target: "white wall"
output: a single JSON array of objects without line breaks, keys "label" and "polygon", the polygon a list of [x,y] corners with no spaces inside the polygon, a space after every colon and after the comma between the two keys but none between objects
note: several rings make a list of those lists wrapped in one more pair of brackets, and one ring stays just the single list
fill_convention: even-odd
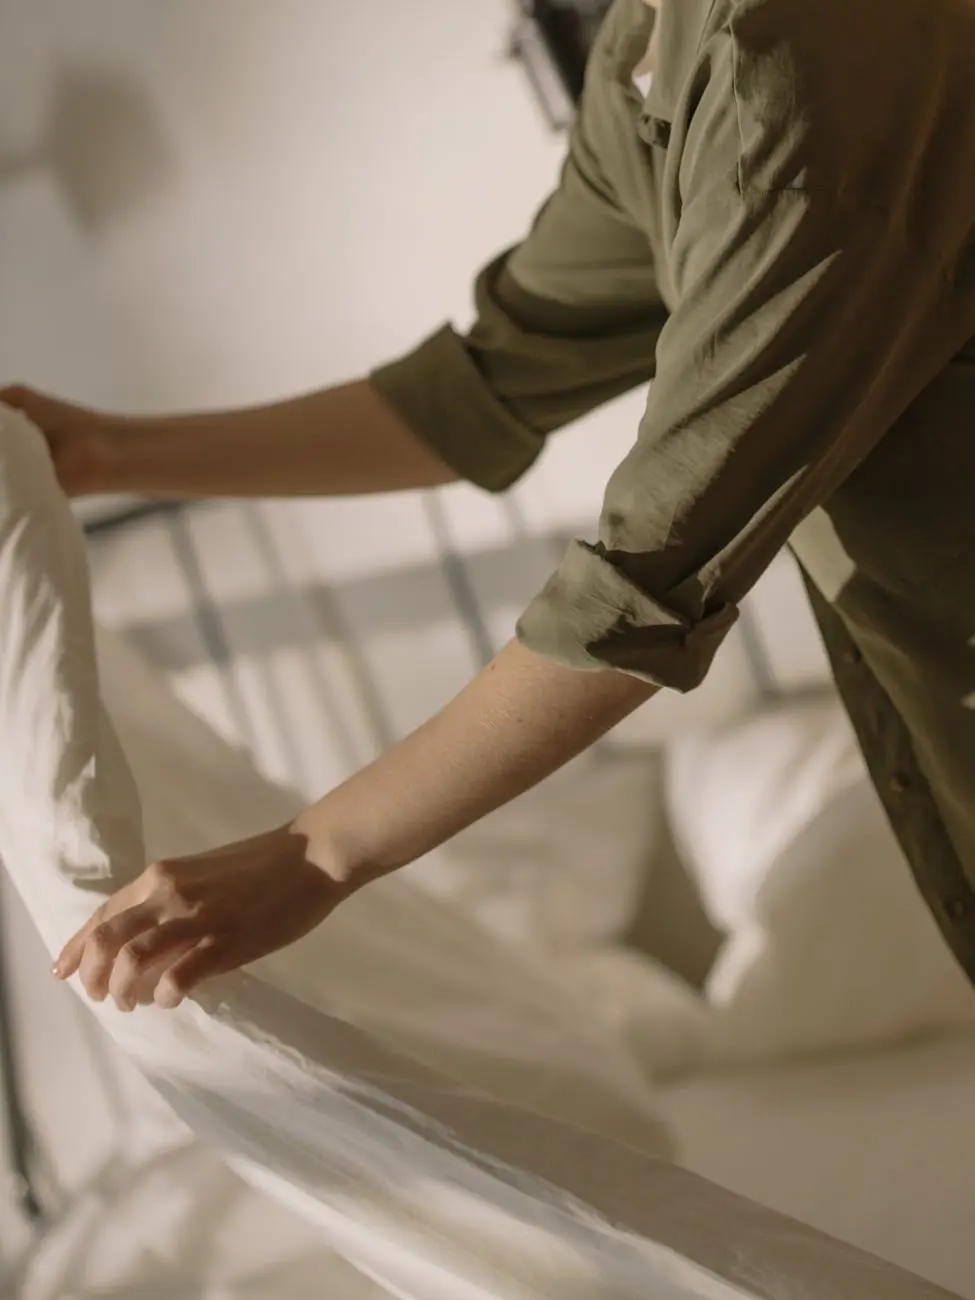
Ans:
[{"label": "white wall", "polygon": [[[556,174],[561,144],[543,125],[519,69],[503,58],[509,13],[506,0],[357,0],[84,0],[0,0],[0,381],[22,379],[81,400],[118,408],[168,408],[260,400],[348,376],[408,346],[448,316],[468,316],[471,275],[481,262],[520,234]],[[51,1136],[63,1179],[74,1185],[99,1153],[100,1141],[68,1139],[105,1134],[103,1108],[72,1026],[77,1018],[51,980],[35,941],[20,933],[16,978],[26,1024],[46,1023],[49,1034],[28,1036],[29,1097],[45,1116],[62,1115]],[[426,548],[419,510],[402,501],[385,507],[399,528],[398,549]],[[68,1110],[49,1104],[69,1058],[77,1072]],[[376,518],[343,509],[342,527],[374,526]],[[157,584],[144,570],[124,595]],[[9,1243],[0,1211],[0,1247]],[[12,903],[18,933],[24,917]]]},{"label": "white wall", "polygon": [[[5,287],[0,313],[2,368],[35,381],[114,404],[233,402],[268,396],[348,375],[407,345],[446,315],[467,311],[470,275],[482,259],[519,234],[556,171],[560,146],[544,128],[516,67],[502,59],[509,6],[502,0],[460,5],[437,0],[378,0],[350,5],[328,0],[169,0],[3,1],[0,157],[30,149],[44,136],[60,83],[84,76],[74,120],[87,114],[116,149],[94,162],[103,195],[144,182],[147,200],[119,208],[94,235],[78,228],[52,165],[0,189],[0,229]],[[91,106],[113,80],[131,92],[129,135],[96,117]],[[129,154],[152,158],[143,178]],[[60,132],[67,146],[77,145],[77,126]]]},{"label": "white wall", "polygon": [[[471,276],[483,261],[520,235],[556,175],[563,142],[545,127],[520,69],[505,60],[509,0],[57,0],[0,0],[0,380],[20,379],[107,407],[152,409],[257,401],[349,376],[407,347],[447,317],[468,318]],[[562,436],[517,494],[529,530],[590,527],[598,512],[602,483],[630,441],[641,401],[639,393]],[[382,565],[433,552],[430,525],[415,500],[338,504],[299,517],[328,554],[331,578],[353,563]],[[460,486],[445,495],[447,516],[472,548],[510,540],[512,526],[501,505]],[[468,651],[451,641],[440,668],[395,693],[404,701],[403,727],[420,720],[468,671]],[[148,585],[133,545],[126,600]],[[225,574],[239,586],[239,549],[230,538]],[[374,539],[374,550],[354,556],[348,542],[357,530]],[[32,1077],[44,1081],[59,1065],[45,1066],[34,1043]],[[399,647],[382,657],[400,673],[408,656]],[[165,582],[138,597],[164,603]],[[298,514],[278,517],[291,537]],[[210,536],[211,553],[219,559],[220,537]],[[45,986],[39,1007],[59,993]],[[222,516],[198,524],[212,533]],[[79,1090],[76,1121],[87,1103]]]},{"label": "white wall", "polygon": [[[84,0],[0,0],[0,377],[20,378],[74,397],[117,408],[163,408],[242,403],[297,391],[355,373],[407,347],[447,317],[468,318],[471,277],[484,260],[520,236],[556,175],[564,143],[543,122],[521,68],[505,59],[511,0],[358,0]],[[631,442],[642,400],[637,392],[560,436],[515,494],[524,529],[593,532],[604,481]],[[428,559],[436,550],[428,516],[414,498],[292,507],[275,515],[283,534],[293,540],[302,526],[335,581],[349,569]],[[790,567],[765,586],[764,622],[790,664],[785,680],[796,684],[822,673],[822,657]],[[461,486],[443,494],[449,523],[466,548],[508,545],[517,529],[502,504]],[[727,647],[705,696],[654,707],[654,735],[748,677],[740,642]],[[396,692],[409,706],[402,725],[413,725],[465,679],[469,659],[457,652],[451,669]],[[248,579],[231,543],[225,565],[212,538],[209,552],[235,590]],[[131,563],[122,601],[162,599]],[[96,593],[117,605],[114,589],[96,576]],[[519,609],[505,610],[496,635],[505,636]],[[525,572],[525,600],[546,574]]]},{"label": "white wall", "polygon": [[[0,373],[112,408],[167,408],[261,400],[347,377],[410,346],[446,318],[468,319],[472,275],[485,260],[520,236],[557,175],[563,141],[545,126],[521,69],[504,55],[512,7],[508,0],[378,0],[346,5],[330,0],[111,0],[0,0],[0,251],[4,289],[0,302]],[[629,443],[641,402],[638,394],[561,437],[526,486],[527,509],[540,524],[595,518],[602,483]],[[17,171],[10,162],[32,154],[34,169]],[[92,228],[77,218],[92,211],[103,219]]]}]

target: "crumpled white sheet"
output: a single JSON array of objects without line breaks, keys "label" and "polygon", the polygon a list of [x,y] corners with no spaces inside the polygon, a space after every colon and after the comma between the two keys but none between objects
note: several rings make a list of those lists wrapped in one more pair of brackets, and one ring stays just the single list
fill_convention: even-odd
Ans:
[{"label": "crumpled white sheet", "polygon": [[[657,1112],[652,1090],[635,1064],[609,1035],[581,1018],[581,1004],[565,995],[550,973],[529,951],[502,944],[456,910],[395,877],[370,888],[344,905],[326,925],[301,942],[250,969],[308,1006],[330,1012],[426,1067],[464,1084],[500,1094],[515,1104],[613,1134],[659,1153],[670,1152],[669,1138]],[[173,857],[289,821],[299,806],[294,796],[259,777],[246,755],[233,749],[171,697],[153,670],[115,636],[99,633],[98,650],[104,700],[141,791],[148,858]],[[187,775],[192,774],[193,799],[185,798]],[[610,1055],[594,1060],[593,1049]]]},{"label": "crumpled white sheet", "polygon": [[646,889],[653,886],[653,863],[666,815],[659,756],[646,750],[589,751],[545,783],[491,815],[409,870],[411,877],[506,941],[528,949],[567,998],[573,998],[626,1049],[655,1083],[687,1073],[709,1055],[710,1023],[707,1004],[695,988],[625,941],[637,919]]},{"label": "crumpled white sheet", "polygon": [[[350,901],[325,928],[284,954],[214,984],[173,1014],[146,1007],[128,1018],[103,1005],[97,1018],[183,1118],[257,1184],[311,1219],[333,1247],[395,1295],[419,1300],[539,1300],[543,1297],[727,1296],[735,1289],[651,1239],[642,1198],[669,1143],[643,1076],[610,1035],[591,1025],[526,953],[505,947],[453,911],[393,878]],[[0,424],[0,854],[51,952],[87,917],[100,898],[142,870],[144,855],[136,787],[99,695],[82,540],[58,489],[43,439],[21,416],[2,411]],[[150,673],[108,641],[102,666],[144,797],[152,855],[195,849],[287,817],[294,806],[174,703]],[[226,819],[212,816],[221,797]]]},{"label": "crumpled white sheet", "polygon": [[652,751],[606,752],[597,749],[585,752],[549,779],[471,827],[435,853],[410,868],[411,877],[477,919],[502,938],[557,954],[619,945],[634,924],[665,817],[659,758]]},{"label": "crumpled white sheet", "polygon": [[[652,1148],[659,1133],[653,1100],[614,1042],[565,1008],[562,991],[521,956],[426,903],[400,907],[412,890],[373,890],[377,903],[368,915],[343,908],[322,931],[320,957],[347,944],[333,984],[319,980],[317,962],[292,970],[289,957],[228,981],[175,1016],[148,1010],[127,1018],[99,1008],[101,1022],[191,1125],[249,1178],[301,1212],[323,1240],[373,1277],[374,1288],[330,1257],[310,1291],[286,1263],[269,1292],[261,1278],[218,1271],[205,1291],[184,1234],[193,1210],[180,1197],[191,1186],[205,1197],[217,1172],[197,1147],[174,1153],[154,1192],[177,1200],[163,1207],[164,1224],[130,1253],[127,1273],[92,1275],[88,1294],[167,1297],[174,1292],[219,1300],[328,1294],[338,1300],[368,1300],[381,1293],[426,1300],[503,1300],[730,1297],[824,1300],[847,1294],[870,1300],[938,1300],[944,1293],[882,1262],[753,1205],[605,1133],[629,1124],[628,1136]],[[86,706],[93,677],[89,626],[79,546],[37,433],[0,411],[0,743],[0,852],[52,948],[85,916],[99,892],[142,865],[113,855],[106,825],[128,852],[138,825],[134,805],[98,797],[120,756],[101,716]],[[148,836],[188,850],[241,832],[246,821],[291,804],[176,704],[154,675],[109,637],[101,649],[113,711],[142,788]],[[499,979],[482,997],[499,1014],[507,1008],[514,1061],[524,1063],[533,1028],[550,1016],[559,1027],[538,1051],[560,1048],[571,1090],[539,1089],[519,1070],[499,1074],[490,1090],[475,1086],[486,1059],[461,1032],[470,1003],[452,997],[455,980],[477,993],[477,977],[457,957]],[[368,1011],[365,997],[345,1019],[345,999],[364,974],[385,978],[383,935],[389,940],[398,978],[425,973],[427,993],[447,997],[442,1033],[420,1034],[415,1055],[409,1004],[393,1001],[367,1029],[351,1022]],[[112,1229],[96,1199],[75,1206],[93,1247]],[[46,812],[31,804],[46,773],[32,763],[61,754],[56,771],[47,770]],[[449,970],[434,978],[440,940],[462,932],[471,945],[446,946]],[[79,812],[89,798],[106,820],[78,831]],[[459,1031],[450,1072],[433,1064]],[[404,930],[433,917],[412,948]],[[159,1271],[149,1258],[158,1248],[171,1267]],[[288,990],[291,981],[315,1000],[302,1003]],[[89,870],[88,889],[72,875],[78,865]],[[594,1132],[564,1118],[585,1113]],[[44,744],[52,727],[64,744]]]},{"label": "crumpled white sheet", "polygon": [[313,1228],[248,1187],[203,1143],[176,1133],[133,1158],[127,1154],[106,1164],[70,1201],[62,1215],[49,1224],[16,1273],[16,1300],[198,1300],[308,1300],[325,1295],[331,1300],[381,1300],[390,1293],[326,1248]]}]

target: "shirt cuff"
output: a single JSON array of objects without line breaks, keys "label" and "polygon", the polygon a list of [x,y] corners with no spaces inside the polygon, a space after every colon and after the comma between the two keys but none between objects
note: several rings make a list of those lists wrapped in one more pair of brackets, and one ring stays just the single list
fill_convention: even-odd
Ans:
[{"label": "shirt cuff", "polygon": [[460,477],[491,492],[504,491],[530,467],[544,446],[544,438],[518,421],[490,390],[461,337],[447,325],[406,356],[371,372],[370,381],[379,394],[423,441]]},{"label": "shirt cuff", "polygon": [[719,645],[738,617],[737,607],[728,603],[692,622],[640,588],[614,565],[600,547],[574,541],[558,570],[523,614],[517,626],[517,638],[526,648],[570,668],[589,671],[615,669],[664,688],[685,692],[697,687],[704,679]]}]

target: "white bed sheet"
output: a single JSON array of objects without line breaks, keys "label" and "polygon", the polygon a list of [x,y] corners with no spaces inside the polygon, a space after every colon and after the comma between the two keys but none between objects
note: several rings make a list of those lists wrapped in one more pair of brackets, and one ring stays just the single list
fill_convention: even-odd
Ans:
[{"label": "white bed sheet", "polygon": [[[717,1183],[903,1267],[953,1292],[975,1300],[975,1245],[971,1228],[975,1188],[975,1034],[915,1044],[899,1050],[843,1055],[796,1064],[691,1078],[660,1093],[663,1113],[674,1127],[681,1165]],[[101,648],[108,695],[121,703],[121,682],[139,686],[141,724],[150,699],[158,698],[145,667],[112,638],[103,638]],[[217,769],[238,790],[246,763],[238,773],[211,766],[210,800],[194,804],[195,815],[206,820],[217,802]],[[136,759],[140,748],[134,714],[124,708],[116,713],[130,755]],[[366,1282],[343,1273],[336,1296],[358,1298]],[[156,743],[168,727],[162,716],[151,719]],[[202,727],[193,733],[197,760],[206,738]],[[186,824],[185,831],[194,840],[204,827]],[[168,818],[167,835],[177,834],[177,826]],[[148,801],[148,830],[154,821]]]},{"label": "white bed sheet", "polygon": [[[975,1195],[975,1037],[956,1036],[888,1051],[696,1079],[668,1089],[664,1101],[683,1141],[683,1164],[717,1182],[903,1265],[965,1299],[975,1298],[975,1245],[971,1226]],[[331,1300],[377,1300],[383,1292],[330,1253],[310,1227],[238,1180],[202,1144],[177,1142],[171,1157],[76,1202],[71,1216],[38,1259],[23,1290],[23,1300],[57,1300],[67,1269],[81,1298],[151,1294],[154,1300],[184,1300],[191,1273],[199,1300],[312,1300],[326,1284]]]},{"label": "white bed sheet", "polygon": [[841,1055],[690,1080],[667,1090],[664,1106],[677,1131],[682,1164],[713,1181],[880,1256],[965,1297],[975,1297],[975,1035],[955,1035],[890,1050]]},{"label": "white bed sheet", "polygon": [[[934,1292],[915,1278],[747,1203],[631,1144],[643,1139],[652,1152],[663,1135],[652,1091],[625,1049],[587,1017],[552,973],[513,948],[502,950],[480,929],[393,879],[359,896],[300,950],[220,983],[170,1015],[148,1007],[129,1019],[100,1006],[98,1018],[182,1115],[262,1188],[303,1211],[335,1245],[398,1295],[469,1297],[667,1296],[830,1300],[849,1293],[870,1300],[927,1300]],[[105,738],[113,739],[99,708],[79,537],[69,531],[39,436],[7,424],[0,438],[6,633],[3,682],[5,770],[4,860],[50,950],[93,906],[79,879],[118,883],[142,864],[135,830],[110,850],[107,833],[122,816],[136,822],[134,793]],[[151,855],[190,850],[245,830],[243,821],[291,804],[172,700],[154,675],[109,639],[101,646],[103,691],[140,782]],[[520,1029],[526,1044],[491,1095],[487,1076],[510,1051]],[[173,1186],[183,1194],[200,1180],[183,1176]],[[491,1026],[501,1031],[492,1052],[485,1051]],[[323,1011],[302,993],[322,990]],[[162,1294],[152,1279],[138,1294]],[[153,853],[153,826],[166,840]]]}]

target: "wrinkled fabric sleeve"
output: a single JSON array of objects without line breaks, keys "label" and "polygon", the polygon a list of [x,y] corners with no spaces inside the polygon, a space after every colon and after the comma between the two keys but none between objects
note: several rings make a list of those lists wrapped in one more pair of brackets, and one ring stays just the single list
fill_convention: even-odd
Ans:
[{"label": "wrinkled fabric sleeve", "polygon": [[587,88],[557,189],[540,211],[526,240],[484,268],[475,285],[476,323],[465,337],[445,326],[408,355],[376,369],[369,378],[376,389],[418,436],[463,478],[491,491],[503,490],[527,470],[542,449],[547,435],[652,377],[656,342],[667,315],[657,288],[648,236],[622,209],[599,167],[588,135],[600,108]]},{"label": "wrinkled fabric sleeve", "polygon": [[658,340],[656,375],[635,446],[608,483],[596,544],[578,541],[519,622],[518,635],[527,647],[574,669],[619,669],[661,686],[687,691],[703,680],[718,645],[736,618],[738,604],[802,519],[850,474],[946,360],[941,319],[952,311],[948,284],[938,259],[917,247],[895,216],[846,197],[789,188],[772,191],[750,181],[742,159],[735,98],[720,80],[696,109],[681,161],[680,190],[684,200],[672,253],[679,304]]}]

